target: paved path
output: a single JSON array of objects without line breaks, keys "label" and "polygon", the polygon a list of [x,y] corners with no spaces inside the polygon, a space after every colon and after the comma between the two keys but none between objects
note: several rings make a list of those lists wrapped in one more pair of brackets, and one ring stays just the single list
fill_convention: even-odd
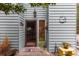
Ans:
[{"label": "paved path", "polygon": [[38,47],[27,47],[23,48],[23,49],[19,51],[20,52],[15,55],[17,56],[54,56],[52,54]]}]

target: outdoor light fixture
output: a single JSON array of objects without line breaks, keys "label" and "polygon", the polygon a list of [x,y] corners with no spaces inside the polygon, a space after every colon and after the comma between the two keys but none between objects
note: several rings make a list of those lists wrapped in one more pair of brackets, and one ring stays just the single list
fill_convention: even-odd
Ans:
[{"label": "outdoor light fixture", "polygon": [[36,10],[34,8],[33,16],[34,14],[34,18],[36,18]]},{"label": "outdoor light fixture", "polygon": [[20,22],[20,26],[23,26],[24,25],[23,22]]},{"label": "outdoor light fixture", "polygon": [[59,19],[59,23],[66,23],[66,17],[64,16],[60,16]]}]

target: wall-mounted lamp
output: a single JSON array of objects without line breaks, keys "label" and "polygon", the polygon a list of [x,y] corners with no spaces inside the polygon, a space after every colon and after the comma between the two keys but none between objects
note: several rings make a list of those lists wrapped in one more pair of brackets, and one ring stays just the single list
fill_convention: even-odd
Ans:
[{"label": "wall-mounted lamp", "polygon": [[36,18],[36,14],[37,14],[36,10],[34,8],[33,16],[34,14],[34,18]]},{"label": "wall-mounted lamp", "polygon": [[20,26],[23,26],[24,25],[23,22],[20,22]]},{"label": "wall-mounted lamp", "polygon": [[59,19],[59,23],[66,23],[66,17],[64,16],[60,16]]}]

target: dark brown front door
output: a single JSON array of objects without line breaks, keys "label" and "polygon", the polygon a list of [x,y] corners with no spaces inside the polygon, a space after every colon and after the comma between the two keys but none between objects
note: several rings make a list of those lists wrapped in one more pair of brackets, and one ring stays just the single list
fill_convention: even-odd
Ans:
[{"label": "dark brown front door", "polygon": [[26,39],[25,46],[27,47],[31,47],[36,46],[36,21],[32,20],[34,21],[26,21]]}]

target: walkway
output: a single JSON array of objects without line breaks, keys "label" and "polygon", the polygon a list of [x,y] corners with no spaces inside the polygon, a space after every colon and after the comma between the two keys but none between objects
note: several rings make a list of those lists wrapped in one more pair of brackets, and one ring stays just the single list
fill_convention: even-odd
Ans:
[{"label": "walkway", "polygon": [[23,49],[19,51],[20,52],[15,55],[17,56],[53,56],[53,55],[45,50],[42,49],[38,47],[27,47],[23,48]]}]

